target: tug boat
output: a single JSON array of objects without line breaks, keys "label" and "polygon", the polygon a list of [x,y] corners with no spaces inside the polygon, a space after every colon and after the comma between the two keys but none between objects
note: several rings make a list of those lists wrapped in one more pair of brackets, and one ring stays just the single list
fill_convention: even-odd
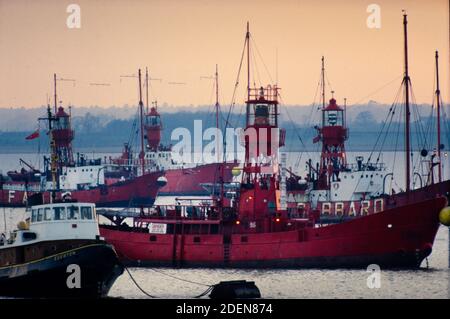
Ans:
[{"label": "tug boat", "polygon": [[[304,216],[295,216],[289,213],[286,201],[286,184],[281,163],[285,162],[285,154],[279,152],[284,143],[284,133],[278,126],[278,89],[276,85],[252,89],[248,76],[248,96],[246,102],[246,124],[242,139],[245,149],[245,158],[239,190],[226,206],[223,189],[219,198],[193,206],[180,203],[170,206],[158,206],[146,212],[142,211],[136,214],[106,211],[102,214],[112,222],[100,226],[100,234],[115,247],[121,260],[126,263],[141,266],[203,267],[276,268],[358,268],[376,264],[384,268],[417,268],[426,257],[430,255],[439,224],[439,213],[447,211],[448,200],[441,190],[428,193],[426,197],[416,196],[415,192],[408,187],[403,196],[403,202],[398,204],[392,200],[390,207],[384,206],[374,214],[362,214],[351,220],[342,220],[337,224],[321,223],[320,212],[307,206]],[[247,57],[250,60],[250,33],[247,25],[246,41]],[[130,216],[134,220],[130,226],[125,222]],[[405,78],[409,80],[406,67]],[[406,35],[406,14],[404,24]]]},{"label": "tug boat", "polygon": [[105,297],[118,276],[122,274],[123,268],[113,247],[105,242],[100,236],[97,222],[95,205],[91,203],[63,202],[59,203],[36,205],[27,210],[27,219],[18,223],[18,228],[10,233],[8,239],[5,233],[0,236],[0,296],[11,297],[40,298],[90,298]]}]

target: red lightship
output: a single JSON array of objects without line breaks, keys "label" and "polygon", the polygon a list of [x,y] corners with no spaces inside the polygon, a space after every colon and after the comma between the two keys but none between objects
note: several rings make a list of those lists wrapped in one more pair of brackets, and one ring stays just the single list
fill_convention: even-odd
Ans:
[{"label": "red lightship", "polygon": [[[237,164],[236,162],[222,163],[221,161],[203,164],[183,163],[179,162],[173,157],[172,148],[161,143],[163,124],[156,100],[149,108],[148,94],[147,90],[146,111],[143,115],[143,121],[141,130],[145,133],[142,137],[143,148],[145,151],[143,156],[144,170],[148,172],[164,171],[165,184],[159,189],[158,196],[171,196],[175,197],[190,196],[207,196],[211,195],[211,185],[216,188],[220,178],[223,178],[224,183],[230,183],[233,179],[232,170]],[[135,158],[127,144],[126,144],[121,156],[113,160],[116,165],[115,170],[107,173],[109,178],[115,178],[118,180],[123,176],[127,176],[129,172],[133,171],[133,167],[139,167],[141,162],[142,152]],[[216,98],[216,124],[218,130],[219,128],[219,105],[218,98]],[[216,69],[216,97],[218,97],[218,73]],[[146,72],[146,87],[148,91],[148,72]]]},{"label": "red lightship", "polygon": [[[363,267],[374,263],[384,267],[418,267],[424,258],[430,254],[439,223],[438,214],[448,201],[443,195],[435,194],[428,199],[406,201],[403,205],[384,209],[380,212],[331,225],[323,225],[312,210],[305,218],[291,217],[286,208],[283,180],[280,176],[279,148],[284,145],[284,135],[278,127],[278,86],[251,88],[249,76],[245,132],[244,136],[245,154],[240,191],[229,207],[224,205],[223,194],[210,205],[206,203],[197,206],[179,205],[172,207],[157,206],[147,214],[134,216],[133,226],[122,223],[126,215],[114,215],[110,212],[103,212],[114,224],[100,226],[101,235],[113,245],[124,262],[136,265],[155,265],[213,267],[242,267],[246,268],[269,267],[295,268],[300,267],[334,268],[339,267]],[[250,56],[250,34],[247,28],[246,41],[248,60]]]},{"label": "red lightship", "polygon": [[56,108],[56,74],[55,77],[55,99],[54,114],[49,105],[47,111],[47,117],[40,119],[47,122],[51,153],[50,158],[44,157],[44,171],[42,172],[31,167],[29,171],[19,173],[9,172],[8,177],[0,176],[0,206],[21,207],[25,206],[29,197],[37,193],[41,193],[46,204],[53,200],[61,200],[67,197],[82,202],[94,203],[99,207],[133,207],[152,206],[162,182],[163,172],[154,172],[140,176],[131,175],[118,180],[108,178],[107,173],[112,166],[101,159],[88,159],[82,154],[77,154],[77,160],[73,157],[72,143],[75,134],[71,126],[71,115],[66,113],[63,107]]}]

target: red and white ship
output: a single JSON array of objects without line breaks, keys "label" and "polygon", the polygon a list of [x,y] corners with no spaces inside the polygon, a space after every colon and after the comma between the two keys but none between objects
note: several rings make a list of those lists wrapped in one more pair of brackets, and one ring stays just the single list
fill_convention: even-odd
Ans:
[{"label": "red and white ship", "polygon": [[156,171],[140,176],[130,175],[117,180],[108,178],[106,173],[112,168],[111,163],[107,163],[101,159],[88,159],[83,155],[77,154],[76,161],[73,156],[72,143],[74,136],[74,132],[71,126],[71,115],[65,112],[64,107],[56,107],[56,74],[55,76],[55,101],[54,114],[48,105],[47,117],[41,119],[48,123],[51,153],[50,159],[44,156],[44,169],[42,173],[34,168],[17,173],[9,172],[7,177],[1,175],[0,184],[0,206],[21,207],[26,205],[29,197],[36,193],[42,193],[45,203],[69,197],[80,202],[94,203],[99,207],[134,207],[153,206],[158,190],[164,183],[162,171]]},{"label": "red and white ship", "polygon": [[[440,151],[442,147],[440,141],[440,127],[437,125],[437,152],[430,154],[426,151],[422,151],[423,162],[425,167],[423,175],[415,173],[420,181],[420,188],[397,193],[387,187],[389,179],[394,179],[393,172],[389,171],[384,163],[380,161],[381,155],[376,154],[377,160],[371,161],[372,153],[366,162],[362,156],[356,156],[356,163],[348,163],[345,146],[345,142],[348,138],[348,129],[346,125],[346,107],[339,106],[333,96],[330,100],[328,105],[325,104],[325,89],[324,80],[322,80],[322,92],[323,104],[321,112],[321,125],[315,127],[318,134],[313,140],[314,143],[321,143],[322,150],[319,162],[314,164],[311,160],[307,161],[308,172],[302,177],[286,168],[287,177],[286,181],[288,210],[291,216],[305,217],[307,213],[313,211],[324,222],[338,222],[344,219],[350,219],[380,212],[386,209],[409,203],[406,193],[411,193],[414,200],[424,200],[435,194],[447,194],[450,190],[450,180],[443,181],[442,176]],[[324,79],[324,60],[322,56],[322,79]],[[438,123],[440,122],[438,109]],[[396,112],[392,108],[389,112]],[[410,187],[409,179],[406,183]]]},{"label": "red and white ship", "polygon": [[[143,165],[142,169],[146,172],[154,172],[163,171],[166,182],[164,186],[159,189],[158,196],[168,196],[176,198],[185,197],[211,196],[211,185],[215,185],[219,183],[219,179],[223,178],[223,183],[231,183],[233,180],[233,168],[237,166],[237,162],[222,163],[222,161],[211,163],[202,164],[188,163],[182,163],[175,160],[173,154],[171,146],[166,146],[161,143],[161,138],[163,129],[163,125],[156,101],[149,110],[147,97],[146,106],[146,112],[142,111],[141,131],[144,133],[141,136],[141,143],[145,153],[141,152],[138,156],[134,157],[131,148],[126,143],[120,157],[111,160],[116,164],[115,171],[109,172],[107,176],[119,179],[123,176],[127,176],[135,168],[139,168],[142,161]],[[219,128],[218,118],[219,106],[218,100],[216,106],[217,128]],[[148,73],[146,73],[146,87],[148,90]],[[216,72],[216,88],[217,86],[217,70]]]},{"label": "red and white ship", "polygon": [[[344,267],[365,267],[370,264],[377,264],[383,267],[419,267],[423,259],[431,253],[435,236],[439,226],[439,213],[447,204],[447,198],[442,194],[449,189],[434,189],[430,192],[426,189],[411,190],[408,186],[402,197],[388,197],[388,202],[374,214],[361,214],[351,221],[343,220],[338,224],[322,224],[316,208],[305,205],[304,216],[293,216],[286,208],[284,179],[280,177],[284,168],[280,168],[279,147],[284,146],[284,139],[278,127],[278,86],[255,89],[250,88],[249,77],[245,134],[245,157],[239,194],[228,207],[223,206],[223,195],[212,204],[205,203],[196,206],[182,205],[171,207],[158,206],[147,213],[133,216],[133,224],[129,226],[122,221],[129,215],[115,215],[111,212],[103,212],[114,224],[100,226],[101,235],[114,246],[123,261],[135,265],[156,265],[218,267],[319,267],[323,268]],[[328,183],[333,182],[328,168],[322,181]],[[250,34],[247,28],[246,42],[248,58],[250,49]],[[404,78],[409,81],[407,67]],[[404,24],[406,35],[406,14]],[[334,104],[330,109],[337,110]]]}]

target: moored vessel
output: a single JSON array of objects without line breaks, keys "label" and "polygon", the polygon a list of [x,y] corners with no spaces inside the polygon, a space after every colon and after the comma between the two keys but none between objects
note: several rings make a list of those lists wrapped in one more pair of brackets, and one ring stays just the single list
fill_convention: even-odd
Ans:
[{"label": "moored vessel", "polygon": [[[148,94],[149,81],[148,72],[146,72],[145,81],[146,94],[147,98],[144,107],[142,99],[139,108],[139,116],[141,125],[140,130],[140,137],[141,148],[140,153],[135,156],[130,148],[129,143],[125,143],[122,153],[119,157],[112,159],[114,165],[114,169],[106,173],[109,178],[119,180],[122,176],[126,176],[133,172],[138,176],[145,172],[145,174],[155,172],[164,172],[164,183],[158,191],[158,197],[183,197],[196,196],[208,197],[217,192],[217,185],[220,179],[225,183],[231,183],[233,180],[232,170],[238,165],[237,161],[231,161],[223,163],[219,157],[216,162],[198,163],[184,162],[174,156],[174,152],[171,145],[164,145],[161,140],[163,133],[163,121],[157,101],[153,102],[151,106],[149,105]],[[215,105],[216,113],[216,129],[219,131],[218,72],[216,68],[215,80],[216,94],[216,101]]]},{"label": "moored vessel", "polygon": [[[61,200],[67,197],[78,201],[94,203],[99,207],[149,207],[153,205],[159,189],[163,184],[163,171],[154,171],[138,176],[132,172],[117,179],[108,177],[108,172],[115,169],[116,164],[101,158],[89,159],[83,154],[78,153],[74,156],[72,144],[75,134],[71,124],[71,112],[67,113],[62,106],[57,107],[56,100],[56,83],[57,79],[55,74],[55,103],[53,113],[49,104],[47,108],[47,116],[39,119],[47,123],[51,152],[50,157],[44,156],[44,168],[42,172],[27,164],[28,170],[24,169],[20,172],[9,172],[7,176],[0,176],[0,206],[19,207],[26,206],[28,198],[38,193],[42,194],[45,202],[49,203],[52,199]],[[33,139],[39,137],[38,133]]]},{"label": "moored vessel", "polygon": [[[279,106],[277,85],[252,89],[248,76],[245,129],[242,140],[246,149],[239,192],[230,201],[230,205],[225,205],[223,190],[219,198],[193,206],[180,203],[170,206],[157,206],[146,214],[128,215],[123,212],[119,215],[109,212],[103,214],[112,221],[112,225],[100,225],[100,233],[115,246],[121,259],[127,263],[140,266],[159,265],[202,267],[240,267],[247,268],[270,267],[290,268],[309,267],[327,268],[348,267],[365,267],[372,263],[385,268],[417,268],[431,252],[435,236],[439,226],[439,213],[449,203],[441,190],[435,190],[422,197],[407,187],[400,203],[394,200],[373,214],[361,214],[352,220],[341,220],[339,224],[326,224],[321,222],[320,214],[312,207],[305,207],[304,216],[295,216],[287,209],[285,183],[283,178],[282,153],[280,158],[280,149],[284,144],[284,134],[278,127]],[[246,40],[247,58],[250,59],[250,33],[247,28]],[[125,217],[133,217],[132,225],[124,223]]]},{"label": "moored vessel", "polygon": [[19,222],[18,228],[10,233],[8,239],[5,233],[1,235],[0,244],[0,296],[34,298],[90,298],[105,297],[118,276],[122,274],[123,268],[113,247],[104,241],[100,236],[96,219],[96,206],[90,203],[66,202],[36,205],[27,210],[27,220]]}]

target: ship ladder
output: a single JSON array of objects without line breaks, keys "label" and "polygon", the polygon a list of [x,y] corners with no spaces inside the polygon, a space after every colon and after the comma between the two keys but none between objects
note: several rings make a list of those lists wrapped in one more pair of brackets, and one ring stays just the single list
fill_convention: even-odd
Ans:
[{"label": "ship ladder", "polygon": [[177,253],[177,233],[175,232],[173,236],[172,251],[172,263],[173,267],[176,267]]},{"label": "ship ladder", "polygon": [[184,235],[182,234],[174,234],[173,245],[173,251],[172,256],[173,254],[172,261],[173,267],[181,267],[182,265],[183,260],[184,240]]},{"label": "ship ladder", "polygon": [[224,235],[223,242],[223,253],[224,263],[225,265],[229,264],[230,260],[230,256],[231,240],[231,236],[229,235]]}]

